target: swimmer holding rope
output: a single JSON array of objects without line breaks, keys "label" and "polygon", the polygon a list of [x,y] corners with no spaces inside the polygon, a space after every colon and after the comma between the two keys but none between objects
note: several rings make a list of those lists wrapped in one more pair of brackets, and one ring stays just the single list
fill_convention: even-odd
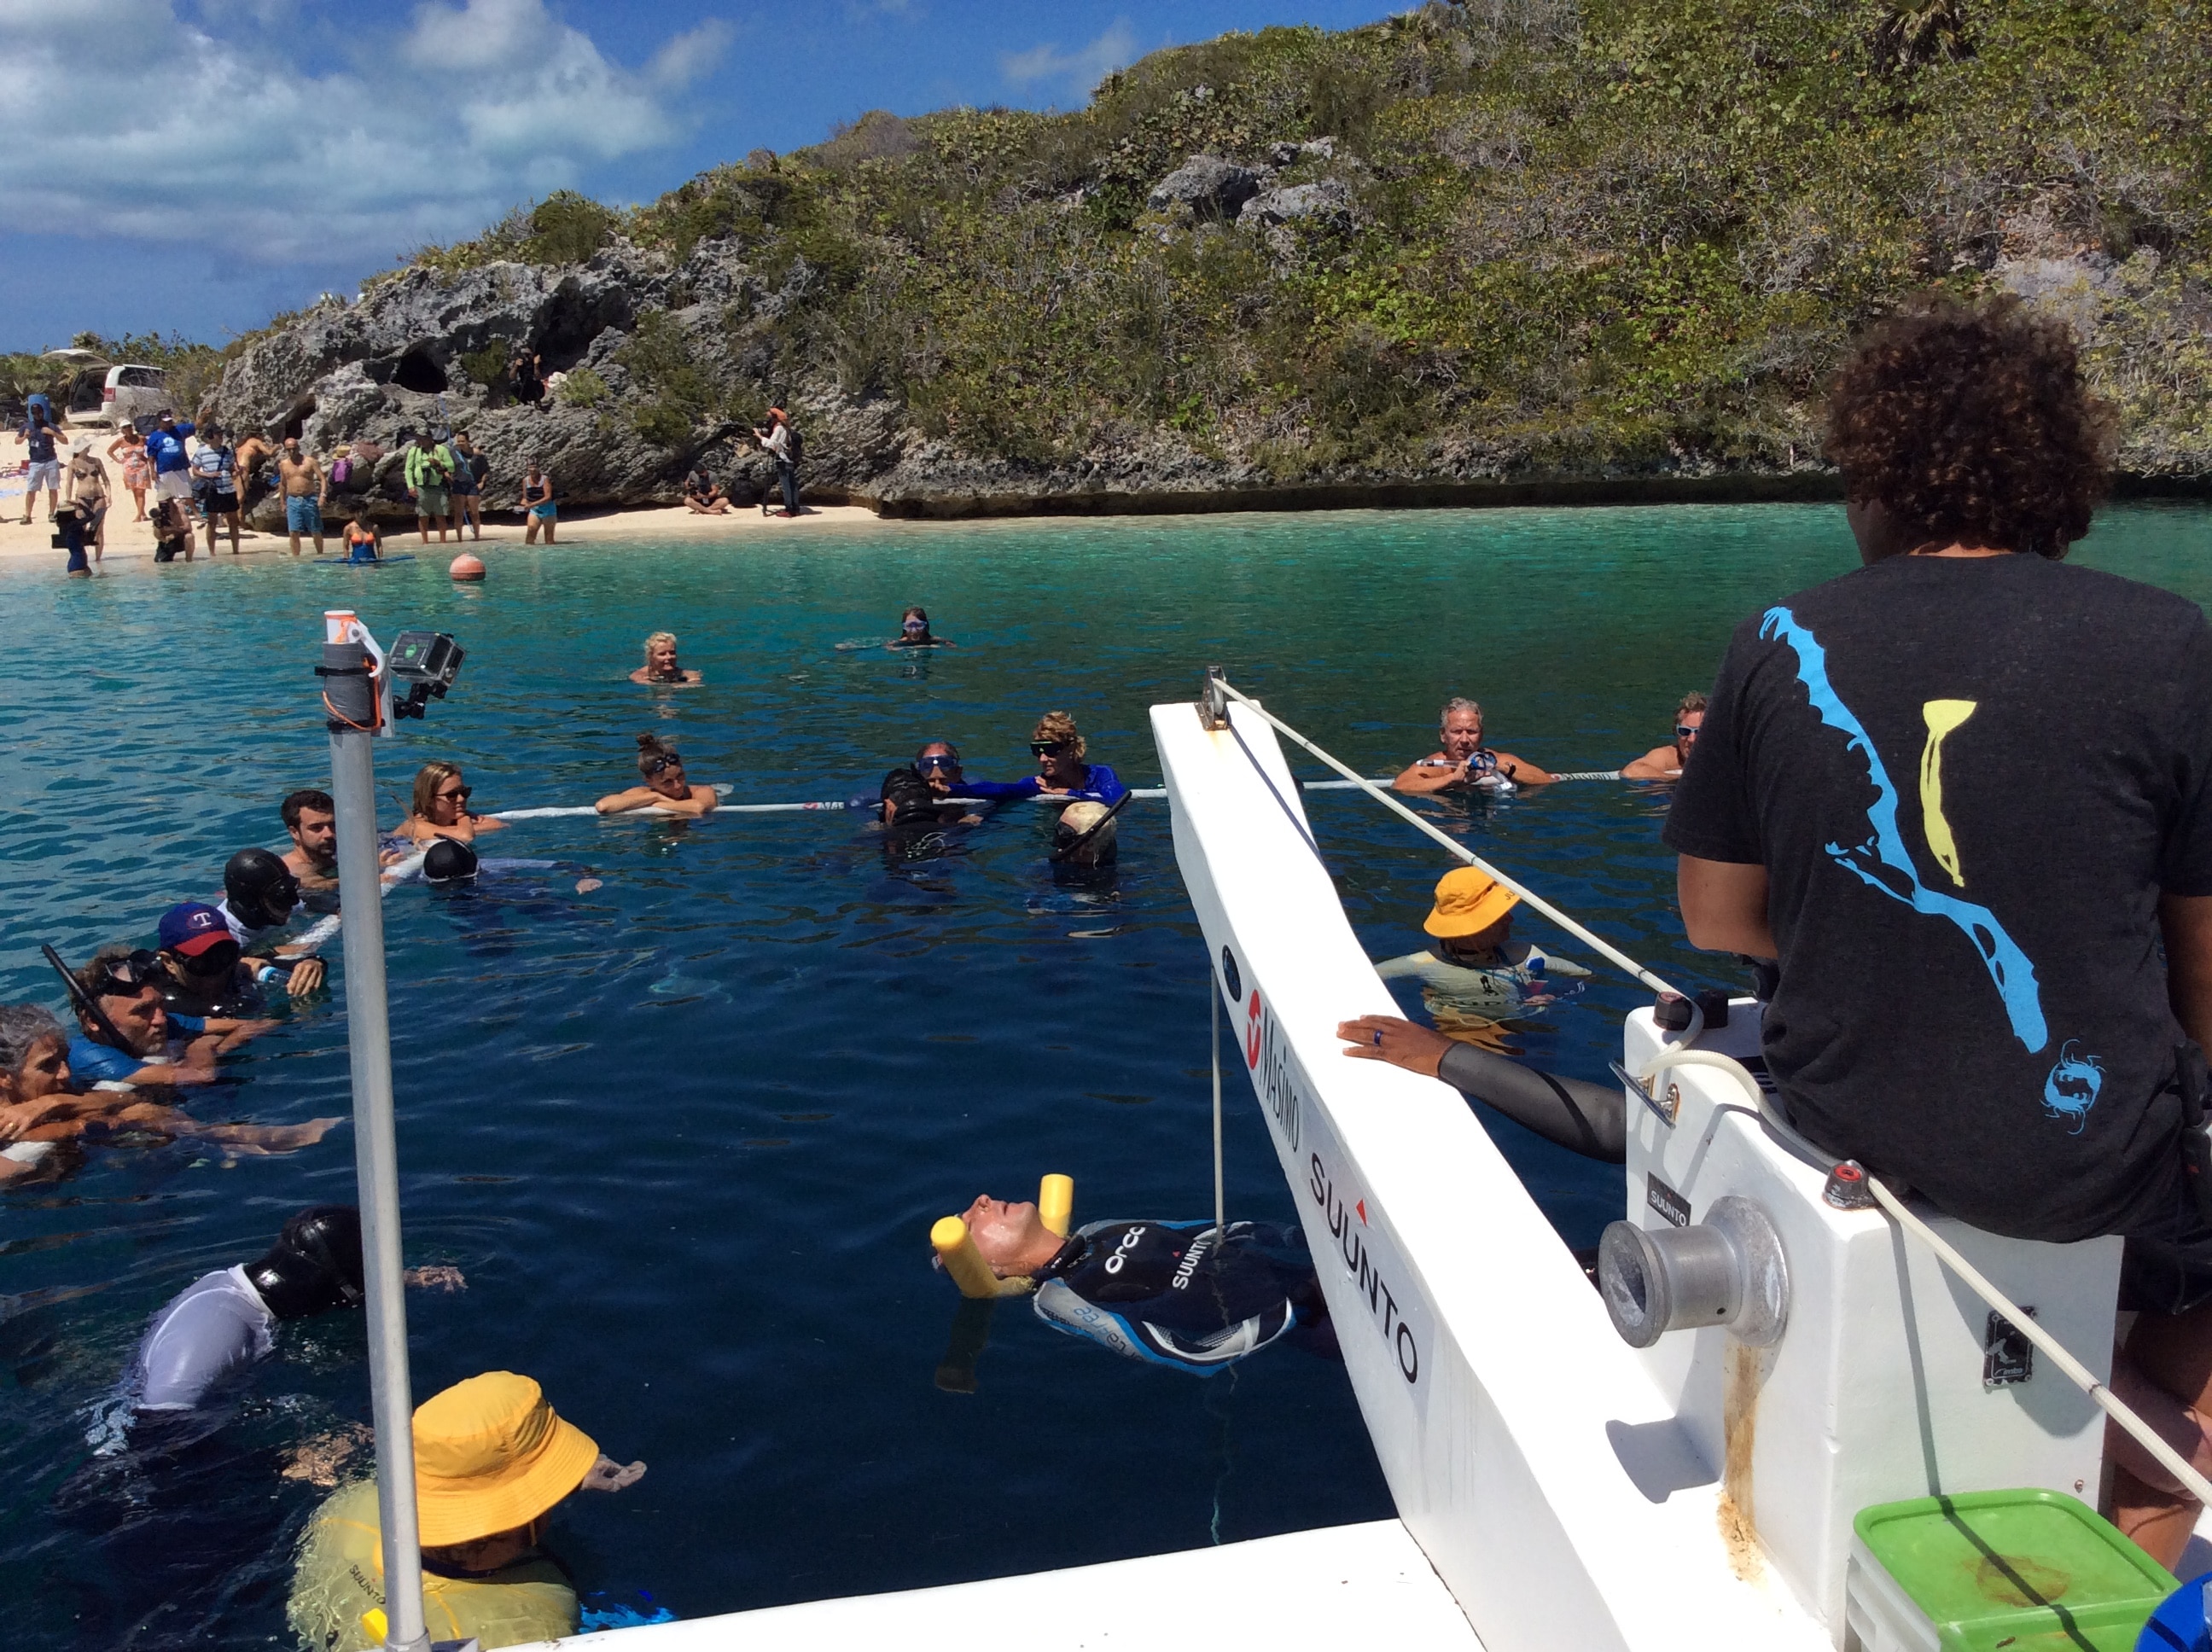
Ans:
[{"label": "swimmer holding rope", "polygon": [[507,823],[494,817],[471,812],[465,808],[473,789],[468,787],[458,765],[436,760],[423,765],[414,779],[411,800],[414,811],[394,829],[392,836],[425,846],[441,837],[471,842],[481,832],[505,829]]},{"label": "swimmer holding rope", "polygon": [[1393,789],[1407,794],[1425,795],[1480,785],[1493,776],[1517,786],[1549,783],[1555,776],[1510,752],[1488,748],[1483,744],[1484,720],[1479,703],[1457,695],[1446,702],[1440,714],[1440,749],[1410,765],[1391,781]]},{"label": "swimmer holding rope", "polygon": [[1622,767],[1619,774],[1623,780],[1676,779],[1686,769],[1703,723],[1708,703],[1706,695],[1693,691],[1684,695],[1675,714],[1674,740],[1671,745],[1655,748]]},{"label": "swimmer holding rope", "polygon": [[658,630],[647,636],[643,644],[644,665],[629,673],[629,681],[642,685],[665,686],[690,686],[703,682],[702,672],[681,667],[678,659],[678,640],[673,633]]},{"label": "swimmer holding rope", "polygon": [[653,734],[638,735],[638,768],[644,783],[599,799],[594,807],[600,815],[624,813],[647,809],[689,817],[702,817],[714,811],[718,799],[713,788],[687,783],[681,756]]},{"label": "swimmer holding rope", "polygon": [[969,796],[969,783],[965,780],[959,752],[951,742],[938,740],[924,744],[910,764],[886,774],[878,790],[882,821],[886,826],[926,819],[939,824],[978,825],[983,816],[971,811],[972,805],[938,805],[936,799]]}]

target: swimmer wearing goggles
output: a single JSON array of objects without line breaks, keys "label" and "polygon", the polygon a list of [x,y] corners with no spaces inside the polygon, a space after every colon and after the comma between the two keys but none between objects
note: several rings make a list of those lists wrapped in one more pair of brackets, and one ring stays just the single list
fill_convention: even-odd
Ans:
[{"label": "swimmer wearing goggles", "polygon": [[949,640],[936,636],[932,633],[927,615],[920,605],[911,605],[905,610],[902,617],[900,635],[884,645],[890,649],[923,647],[951,647],[957,646]]},{"label": "swimmer wearing goggles", "polygon": [[1439,722],[1439,749],[1411,764],[1393,780],[1393,789],[1407,794],[1425,795],[1476,785],[1492,776],[1522,786],[1550,782],[1555,776],[1510,752],[1489,748],[1485,744],[1483,713],[1478,702],[1455,696],[1443,707]]},{"label": "swimmer wearing goggles", "polygon": [[885,775],[879,789],[881,818],[886,826],[924,818],[936,824],[977,824],[983,818],[980,813],[963,811],[963,805],[936,806],[935,799],[974,795],[963,773],[960,753],[949,741],[933,741],[921,747],[910,764]]},{"label": "swimmer wearing goggles", "polygon": [[697,817],[713,811],[718,801],[714,788],[689,784],[681,755],[651,733],[638,736],[637,767],[643,783],[600,799],[594,806],[603,815],[652,810],[666,814]]}]

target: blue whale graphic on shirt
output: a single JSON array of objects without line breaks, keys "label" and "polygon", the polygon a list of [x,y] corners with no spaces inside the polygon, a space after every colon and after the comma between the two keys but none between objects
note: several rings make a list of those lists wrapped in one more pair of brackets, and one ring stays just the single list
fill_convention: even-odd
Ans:
[{"label": "blue whale graphic on shirt", "polygon": [[[1827,843],[1826,852],[1836,863],[1877,890],[1921,913],[1947,919],[1968,937],[2003,1001],[2013,1032],[2030,1054],[2042,1050],[2050,1042],[2033,965],[1988,908],[1928,888],[1921,880],[1898,823],[1899,795],[1873,744],[1854,714],[1841,701],[1828,680],[1824,648],[1787,607],[1777,605],[1763,615],[1759,636],[1784,642],[1796,657],[1796,673],[1820,720],[1849,736],[1849,748],[1863,757],[1878,798],[1868,811],[1868,836],[1857,844]],[[2075,1084],[2056,1087],[2051,1110],[2079,1119],[2094,1103],[2095,1085],[2075,1108],[2066,1090],[2079,1092],[2078,1074]]]}]

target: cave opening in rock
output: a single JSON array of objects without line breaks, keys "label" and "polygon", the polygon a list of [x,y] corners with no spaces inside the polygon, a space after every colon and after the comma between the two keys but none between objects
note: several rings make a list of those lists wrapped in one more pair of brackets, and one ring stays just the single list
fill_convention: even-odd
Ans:
[{"label": "cave opening in rock", "polygon": [[316,411],[317,403],[313,397],[307,397],[295,403],[283,418],[281,434],[283,439],[298,439],[304,436],[304,426],[306,420]]},{"label": "cave opening in rock", "polygon": [[441,394],[448,389],[448,377],[427,344],[417,344],[410,347],[400,357],[394,368],[393,380],[400,387],[422,394]]},{"label": "cave opening in rock", "polygon": [[609,287],[595,297],[587,297],[572,279],[554,292],[544,311],[537,337],[530,347],[538,355],[541,372],[568,371],[582,361],[600,334],[611,327],[626,331],[631,319],[627,300],[619,288]]}]

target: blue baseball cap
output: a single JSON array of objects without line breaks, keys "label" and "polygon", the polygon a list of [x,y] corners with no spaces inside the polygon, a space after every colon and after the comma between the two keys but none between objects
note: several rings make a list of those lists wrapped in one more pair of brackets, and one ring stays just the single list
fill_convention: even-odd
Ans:
[{"label": "blue baseball cap", "polygon": [[221,912],[204,903],[187,902],[173,906],[161,919],[158,933],[160,947],[185,957],[198,957],[216,944],[234,939]]}]

